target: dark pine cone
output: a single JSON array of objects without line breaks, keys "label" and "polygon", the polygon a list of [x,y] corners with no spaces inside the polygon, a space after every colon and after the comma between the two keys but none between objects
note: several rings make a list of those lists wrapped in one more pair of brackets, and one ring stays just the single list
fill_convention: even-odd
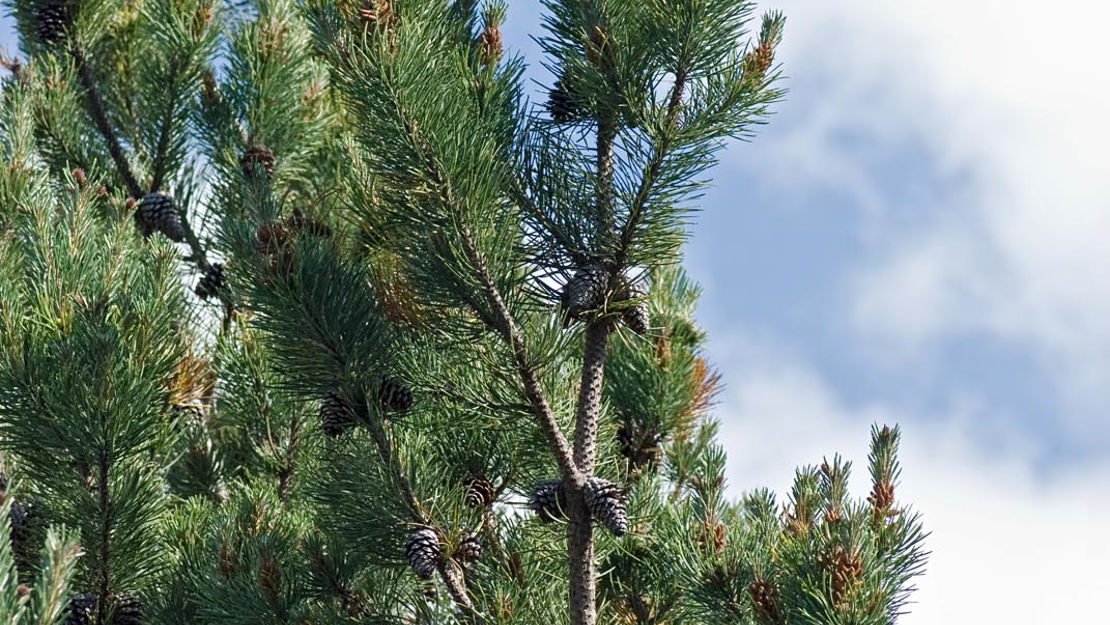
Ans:
[{"label": "dark pine cone", "polygon": [[172,241],[179,242],[185,238],[185,232],[180,220],[174,198],[166,193],[154,192],[144,196],[139,204],[138,211],[139,221],[142,233],[147,236],[156,231],[161,232]]},{"label": "dark pine cone", "polygon": [[94,596],[90,594],[83,594],[70,599],[68,606],[65,625],[89,625],[93,622],[96,605],[96,600]]},{"label": "dark pine cone", "polygon": [[223,265],[219,263],[214,263],[210,265],[196,285],[195,290],[196,295],[205,300],[218,295],[218,292],[224,287],[224,276]]},{"label": "dark pine cone", "polygon": [[35,548],[34,542],[35,530],[38,521],[41,521],[38,508],[34,503],[17,500],[12,500],[9,510],[10,533],[13,550],[19,553]]},{"label": "dark pine cone", "polygon": [[591,477],[586,480],[584,492],[585,501],[593,518],[599,521],[604,525],[616,536],[621,536],[627,532],[628,526],[627,513],[623,501],[623,492],[621,488],[611,481],[595,477]]},{"label": "dark pine cone", "polygon": [[495,495],[493,486],[484,475],[479,475],[468,478],[466,481],[465,503],[468,508],[484,508],[492,504]]},{"label": "dark pine cone", "polygon": [[467,563],[477,561],[482,556],[482,546],[478,539],[477,535],[470,531],[466,531],[455,552],[454,556],[456,560],[462,563]]},{"label": "dark pine cone", "polygon": [[629,460],[631,466],[635,468],[646,466],[657,466],[662,457],[662,450],[661,446],[662,436],[653,429],[643,429],[633,421],[625,421],[617,433],[617,437],[621,454]]},{"label": "dark pine cone", "polygon": [[645,334],[650,326],[650,311],[647,299],[647,293],[641,283],[631,282],[624,287],[621,299],[628,301],[628,305],[622,310],[622,321],[637,334]]},{"label": "dark pine cone", "polygon": [[70,11],[66,0],[48,0],[39,6],[35,12],[35,24],[38,37],[41,43],[49,45],[58,42],[64,38],[71,21]]},{"label": "dark pine cone", "polygon": [[435,530],[427,527],[422,527],[414,530],[411,534],[405,550],[405,558],[415,573],[424,580],[430,578],[438,566],[441,555],[440,541]]},{"label": "dark pine cone", "polygon": [[580,118],[583,114],[572,92],[568,87],[565,74],[557,79],[550,91],[547,105],[547,109],[553,121],[560,124],[570,122]]},{"label": "dark pine cone", "polygon": [[547,479],[537,483],[533,488],[529,498],[529,508],[538,515],[541,522],[547,523],[557,519],[566,519],[566,496],[564,487],[561,479]]},{"label": "dark pine cone", "polygon": [[256,173],[264,173],[268,176],[272,175],[274,170],[275,157],[270,149],[262,145],[255,145],[248,148],[240,157],[239,162],[245,177],[249,178]]},{"label": "dark pine cone", "polygon": [[340,394],[334,391],[330,391],[326,395],[321,405],[320,414],[320,420],[325,434],[330,437],[337,437],[355,424],[354,413],[349,404],[344,400]]},{"label": "dark pine cone", "polygon": [[561,295],[561,305],[569,319],[578,319],[584,312],[595,309],[603,304],[607,286],[607,273],[601,266],[591,265],[578,270],[570,280],[564,285]]},{"label": "dark pine cone", "polygon": [[143,625],[144,621],[142,604],[138,598],[132,595],[124,594],[119,594],[114,599],[114,616],[112,620],[112,625]]},{"label": "dark pine cone", "polygon": [[385,412],[405,412],[410,408],[413,402],[412,390],[395,377],[388,375],[383,375],[380,380],[379,393],[379,400],[381,409]]}]

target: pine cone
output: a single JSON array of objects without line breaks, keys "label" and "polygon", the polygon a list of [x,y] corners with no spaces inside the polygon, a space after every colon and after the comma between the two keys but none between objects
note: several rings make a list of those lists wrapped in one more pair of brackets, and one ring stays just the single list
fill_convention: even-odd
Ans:
[{"label": "pine cone", "polygon": [[41,43],[48,45],[56,43],[63,39],[72,20],[67,1],[63,0],[48,0],[39,6],[35,12],[35,25],[37,34]]},{"label": "pine cone", "polygon": [[627,513],[623,501],[623,492],[621,488],[611,481],[596,477],[591,477],[586,480],[584,492],[585,502],[593,518],[599,521],[604,525],[616,536],[621,536],[627,532],[628,525]]},{"label": "pine cone", "polygon": [[572,91],[568,86],[565,72],[555,82],[549,93],[549,98],[547,104],[547,109],[554,122],[561,124],[573,121],[582,117],[582,112],[576,100]]},{"label": "pine cone", "polygon": [[273,152],[265,146],[261,145],[253,145],[243,152],[239,160],[244,176],[250,178],[257,173],[265,173],[266,176],[271,176],[274,170],[275,158]]},{"label": "pine cone", "polygon": [[482,556],[482,546],[478,539],[477,535],[470,531],[466,531],[463,538],[458,545],[455,552],[454,557],[459,563],[467,563],[477,561]]},{"label": "pine cone", "polygon": [[65,625],[89,625],[93,622],[96,603],[95,597],[91,594],[82,594],[70,599],[66,616]]},{"label": "pine cone", "polygon": [[112,621],[112,625],[144,625],[142,604],[138,598],[132,595],[124,594],[114,596],[115,611]]},{"label": "pine cone", "polygon": [[632,468],[639,468],[645,466],[657,466],[662,458],[662,435],[653,429],[644,430],[634,421],[629,420],[624,422],[617,432],[617,438],[621,454],[628,459]]},{"label": "pine cone", "polygon": [[12,547],[15,552],[20,553],[30,549],[34,549],[34,545],[30,544],[33,540],[34,531],[39,513],[38,507],[33,503],[16,499],[12,501],[9,510],[10,533]]},{"label": "pine cone", "polygon": [[413,400],[413,395],[411,390],[398,379],[389,375],[383,375],[380,380],[379,393],[379,402],[381,409],[385,412],[405,412],[412,406]]},{"label": "pine cone", "polygon": [[219,263],[213,263],[205,271],[203,275],[195,287],[194,291],[202,300],[206,300],[217,295],[224,285],[224,278],[223,265]]},{"label": "pine cone", "polygon": [[431,577],[438,566],[441,555],[441,548],[438,535],[432,528],[422,527],[414,530],[411,534],[405,549],[405,557],[412,569],[420,578],[427,579]]},{"label": "pine cone", "polygon": [[166,237],[175,242],[179,242],[184,239],[185,233],[179,217],[175,201],[171,195],[155,191],[144,196],[139,204],[138,213],[141,230],[144,236],[148,236],[155,231],[163,233]]},{"label": "pine cone", "polygon": [[320,420],[325,434],[330,437],[337,437],[354,425],[355,421],[353,411],[348,403],[344,400],[340,394],[334,391],[330,391],[325,396],[320,408]]},{"label": "pine cone", "polygon": [[622,321],[637,334],[645,334],[650,326],[650,311],[647,299],[647,290],[638,282],[630,282],[624,278],[625,283],[622,288],[621,299],[631,302],[622,310]]},{"label": "pine cone", "polygon": [[541,481],[534,486],[529,498],[529,508],[538,515],[541,522],[547,523],[557,519],[566,519],[566,493],[561,479],[548,479]]},{"label": "pine cone", "polygon": [[466,481],[465,503],[468,508],[484,508],[492,504],[494,499],[494,487],[484,475],[479,475],[468,478]]},{"label": "pine cone", "polygon": [[597,308],[603,304],[607,287],[607,273],[601,266],[591,265],[578,270],[572,278],[564,285],[561,295],[561,305],[569,319],[576,320],[585,312]]}]

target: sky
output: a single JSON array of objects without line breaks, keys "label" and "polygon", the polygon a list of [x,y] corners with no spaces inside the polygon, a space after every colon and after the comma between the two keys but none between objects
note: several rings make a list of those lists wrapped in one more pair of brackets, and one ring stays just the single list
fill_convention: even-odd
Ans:
[{"label": "sky", "polygon": [[[789,94],[754,140],[729,147],[700,208],[687,250],[688,271],[705,287],[698,315],[710,336],[708,351],[727,384],[716,412],[729,453],[728,480],[733,494],[763,485],[786,492],[796,467],[839,452],[856,463],[855,494],[865,496],[868,429],[872,423],[897,423],[903,428],[903,480],[898,497],[924,515],[932,557],[903,625],[997,622],[1012,625],[1099,622],[1096,602],[1110,586],[1110,418],[1110,206],[1110,115],[1110,80],[1104,76],[1110,41],[1102,31],[1110,12],[1099,2],[1001,0],[777,0],[758,7],[785,11],[788,26],[778,57]],[[541,56],[526,34],[539,32],[534,2],[511,1],[506,40],[536,66]],[[11,48],[11,22],[0,23],[0,42]]]}]

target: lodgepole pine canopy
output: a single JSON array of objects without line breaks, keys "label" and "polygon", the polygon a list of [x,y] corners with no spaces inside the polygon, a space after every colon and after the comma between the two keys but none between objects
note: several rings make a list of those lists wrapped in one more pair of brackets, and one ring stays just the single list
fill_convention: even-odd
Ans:
[{"label": "lodgepole pine canopy", "polygon": [[[4,472],[0,540],[0,622],[47,625],[326,624],[890,624],[904,611],[926,556],[920,518],[897,498],[899,429],[876,425],[868,461],[872,491],[853,499],[848,490],[850,464],[837,456],[801,469],[785,497],[760,489],[726,498],[725,455],[711,411],[720,383],[692,316],[699,291],[680,268],[689,223],[721,150],[752,134],[782,95],[775,56],[785,19],[742,0],[545,0],[541,3],[465,0],[3,0],[18,26],[19,50],[5,56],[0,112],[0,438]],[[540,59],[526,59],[503,42],[501,28],[510,10],[541,10]]]}]

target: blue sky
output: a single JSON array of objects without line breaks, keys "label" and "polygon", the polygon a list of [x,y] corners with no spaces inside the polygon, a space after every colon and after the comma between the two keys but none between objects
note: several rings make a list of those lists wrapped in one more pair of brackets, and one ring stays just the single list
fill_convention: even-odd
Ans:
[{"label": "blue sky", "polygon": [[[754,141],[730,148],[701,207],[688,249],[688,269],[705,288],[698,315],[711,334],[709,349],[728,386],[718,410],[730,454],[729,481],[734,491],[765,485],[785,491],[796,466],[839,451],[857,462],[857,493],[864,494],[867,429],[872,422],[898,422],[905,429],[903,498],[925,514],[934,557],[907,624],[1094,622],[1095,599],[1109,587],[1110,445],[1110,217],[1110,120],[1110,85],[1103,77],[1110,46],[1100,28],[1110,16],[1098,3],[1063,0],[1048,6],[1026,1],[876,0],[780,0],[759,5],[784,10],[789,21],[780,57],[790,94]],[[539,32],[534,2],[511,2],[507,41],[538,66],[538,50],[525,34]],[[4,23],[0,38],[10,48],[11,22]]]}]

